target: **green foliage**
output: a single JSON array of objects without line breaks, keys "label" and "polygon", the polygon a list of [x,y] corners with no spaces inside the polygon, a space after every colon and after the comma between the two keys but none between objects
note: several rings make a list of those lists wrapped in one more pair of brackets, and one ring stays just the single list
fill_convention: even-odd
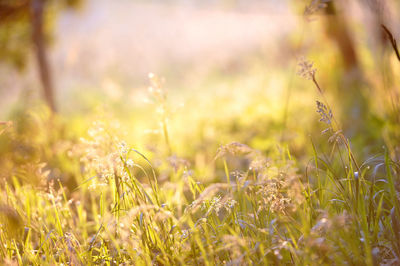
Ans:
[{"label": "green foliage", "polygon": [[[32,44],[32,36],[31,8],[32,0],[0,0],[0,60],[8,63],[20,70],[23,70],[29,57]],[[56,0],[45,0],[45,11],[51,11],[45,13],[44,27],[47,41],[49,42],[52,38],[54,21],[61,9],[66,8],[79,8],[82,4],[83,0]]]},{"label": "green foliage", "polygon": [[[174,136],[167,132],[172,127],[166,116],[170,107],[166,96],[154,101],[155,106],[162,106],[160,115],[161,129],[157,148],[133,148],[122,140],[124,129],[114,118],[104,114],[88,127],[88,120],[53,116],[45,107],[15,113],[12,124],[5,128],[0,137],[2,177],[0,203],[1,222],[0,233],[1,242],[0,253],[6,263],[14,261],[23,264],[162,264],[166,265],[189,264],[286,264],[307,265],[396,263],[399,252],[398,240],[400,224],[398,197],[399,164],[393,160],[387,150],[359,164],[348,140],[343,134],[331,108],[322,93],[323,101],[317,101],[317,111],[328,128],[324,134],[330,134],[327,146],[321,140],[308,142],[312,152],[304,155],[311,159],[307,165],[301,165],[285,146],[258,150],[236,141],[219,147],[211,141],[209,145],[215,149],[190,149],[189,145],[199,147],[204,138],[185,140],[187,158],[178,157]],[[154,88],[149,91],[155,98],[166,93],[155,77],[151,76]],[[206,163],[199,161],[199,157],[209,158]],[[226,133],[241,137],[236,133],[234,129]],[[315,71],[312,79],[318,87]],[[202,173],[209,173],[207,178],[202,178]],[[150,144],[157,139],[149,138]]]},{"label": "green foliage", "polygon": [[[286,75],[275,69],[266,74],[259,61],[251,62],[254,67],[237,80],[216,75],[211,83],[218,83],[227,94],[214,95],[201,90],[211,84],[194,84],[188,99],[188,106],[182,110],[166,90],[162,79],[150,74],[150,104],[145,106],[122,106],[116,101],[113,112],[104,107],[89,112],[84,109],[85,116],[74,113],[58,115],[51,113],[46,107],[28,101],[11,113],[9,121],[0,123],[0,264],[52,265],[56,264],[83,265],[103,264],[153,265],[398,265],[400,255],[400,185],[398,101],[381,91],[367,99],[371,105],[371,111],[358,122],[368,124],[369,132],[360,132],[349,138],[340,122],[350,118],[341,112],[343,100],[332,99],[323,84],[331,77],[335,83],[339,75],[330,73],[332,66],[320,67],[302,59],[299,73],[307,83],[298,83],[301,90],[292,93],[297,103],[286,111],[275,95],[270,98],[263,94],[264,88],[252,91],[246,89],[273,79],[285,79]],[[102,100],[85,91],[79,100],[88,101],[91,106],[102,106]],[[313,1],[308,13],[320,10],[327,1]],[[374,101],[388,102],[388,97],[392,103],[374,107]],[[366,72],[373,75],[373,69],[366,68]]]}]

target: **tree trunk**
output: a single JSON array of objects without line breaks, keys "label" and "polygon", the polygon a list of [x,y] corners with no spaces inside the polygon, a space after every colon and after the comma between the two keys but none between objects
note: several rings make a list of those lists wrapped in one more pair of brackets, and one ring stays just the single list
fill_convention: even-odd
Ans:
[{"label": "tree trunk", "polygon": [[39,72],[45,99],[51,110],[55,113],[56,109],[54,98],[54,90],[52,82],[51,73],[47,57],[45,45],[43,25],[43,12],[45,3],[45,0],[31,0],[31,12],[32,34],[32,38],[34,46],[36,59],[37,61]]},{"label": "tree trunk", "polygon": [[338,12],[336,8],[336,4],[340,4],[340,1],[331,1],[327,3],[326,14],[326,32],[333,42],[337,45],[339,53],[343,63],[344,70],[341,78],[339,78],[337,86],[336,96],[340,101],[342,106],[341,115],[341,124],[346,134],[350,137],[367,130],[366,123],[368,112],[368,102],[362,92],[365,88],[365,83],[359,61],[355,44],[352,38],[351,28],[348,23],[347,18],[342,12]]},{"label": "tree trunk", "polygon": [[336,10],[334,3],[331,0],[327,5],[326,11],[327,15],[327,30],[328,34],[336,43],[341,53],[344,64],[346,71],[357,69],[359,68],[358,60],[354,44],[350,34],[346,19],[343,14],[339,15]]}]

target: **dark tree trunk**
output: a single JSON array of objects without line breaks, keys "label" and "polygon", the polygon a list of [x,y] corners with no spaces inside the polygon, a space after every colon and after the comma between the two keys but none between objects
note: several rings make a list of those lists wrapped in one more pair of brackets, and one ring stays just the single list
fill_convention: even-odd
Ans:
[{"label": "dark tree trunk", "polygon": [[347,22],[343,14],[339,15],[336,10],[336,8],[333,1],[328,2],[326,11],[328,16],[327,17],[327,30],[328,34],[336,43],[341,53],[343,59],[344,65],[347,71],[349,70],[358,69],[359,65],[355,47],[348,28]]},{"label": "dark tree trunk", "polygon": [[36,59],[37,61],[39,72],[45,99],[51,110],[55,113],[56,109],[54,98],[54,90],[52,82],[51,73],[47,57],[44,37],[43,22],[43,12],[45,3],[45,0],[31,0],[31,12],[32,34],[32,38],[34,46]]},{"label": "dark tree trunk", "polygon": [[331,1],[327,3],[326,14],[326,31],[328,35],[338,48],[338,56],[340,56],[342,60],[344,70],[342,76],[338,81],[338,89],[336,92],[336,97],[341,100],[342,108],[341,123],[346,134],[350,137],[356,134],[359,134],[367,129],[366,123],[368,110],[368,102],[363,93],[364,88],[365,90],[365,82],[357,53],[357,49],[353,40],[350,26],[344,13],[337,10],[337,8],[341,1]]}]

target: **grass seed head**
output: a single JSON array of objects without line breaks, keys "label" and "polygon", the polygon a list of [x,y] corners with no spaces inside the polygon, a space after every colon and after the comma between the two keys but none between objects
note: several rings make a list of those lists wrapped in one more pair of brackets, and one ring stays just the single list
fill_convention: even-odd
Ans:
[{"label": "grass seed head", "polygon": [[323,103],[319,101],[316,101],[317,109],[317,114],[318,112],[320,116],[320,120],[318,121],[326,123],[327,125],[331,125],[332,124],[332,120],[333,116],[332,111]]},{"label": "grass seed head", "polygon": [[332,0],[312,0],[305,8],[304,13],[304,17],[308,20],[310,21],[312,16],[319,12],[323,9],[327,7],[328,3]]},{"label": "grass seed head", "polygon": [[315,79],[316,68],[313,67],[313,62],[307,60],[303,57],[302,56],[299,60],[298,66],[299,68],[297,74],[302,77],[306,79],[311,80]]}]

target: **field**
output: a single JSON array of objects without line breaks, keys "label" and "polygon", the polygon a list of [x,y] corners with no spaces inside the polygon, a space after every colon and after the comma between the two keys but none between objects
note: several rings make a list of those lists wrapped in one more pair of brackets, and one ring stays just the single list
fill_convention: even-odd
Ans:
[{"label": "field", "polygon": [[[9,265],[369,265],[400,265],[400,56],[397,50],[395,24],[378,25],[376,36],[352,20],[346,25],[338,18],[320,15],[330,1],[311,1],[310,5],[290,4],[305,13],[288,23],[285,34],[269,31],[279,45],[255,46],[262,27],[256,28],[228,54],[222,56],[217,63],[184,50],[185,37],[175,42],[173,60],[163,54],[170,65],[158,66],[150,44],[142,49],[143,66],[156,68],[163,74],[147,73],[144,79],[140,69],[126,77],[116,70],[101,80],[99,89],[82,81],[97,76],[76,68],[65,74],[57,112],[35,91],[22,92],[17,101],[1,110],[0,135],[0,264]],[[166,10],[144,5],[143,12],[162,14]],[[258,17],[249,26],[261,25],[266,21]],[[67,34],[61,38],[65,50],[69,44]],[[79,61],[75,55],[82,68],[98,67]],[[74,75],[74,84],[65,81],[67,75]],[[207,13],[214,23],[219,13]],[[355,43],[348,42],[344,36],[349,33]],[[56,77],[62,80],[62,70],[56,70]],[[249,14],[233,18],[248,20]],[[155,58],[145,62],[147,53]],[[189,28],[201,27],[192,21]],[[238,37],[233,33],[224,42]],[[181,61],[192,56],[194,62]],[[206,16],[203,10],[195,16]],[[203,54],[200,43],[198,53]]]}]

